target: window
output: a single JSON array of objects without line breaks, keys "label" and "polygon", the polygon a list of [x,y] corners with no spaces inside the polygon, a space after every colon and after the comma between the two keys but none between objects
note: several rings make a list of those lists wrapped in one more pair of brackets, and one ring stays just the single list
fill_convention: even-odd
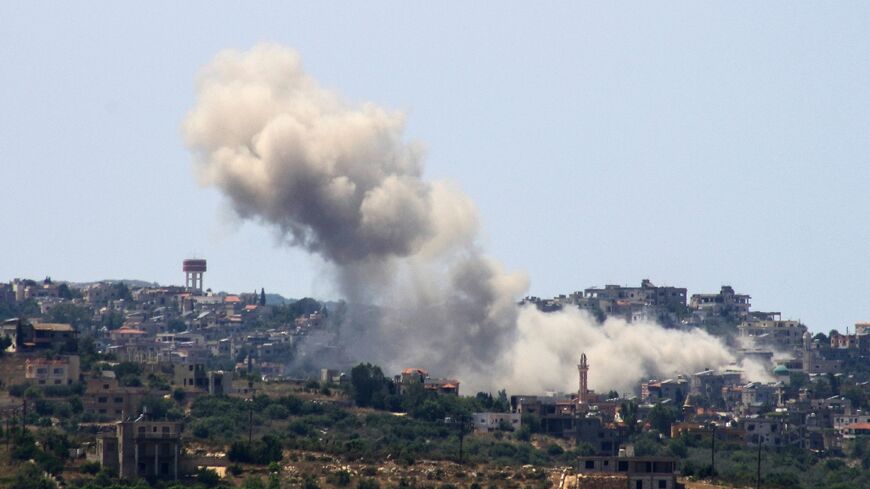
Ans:
[{"label": "window", "polygon": [[621,472],[627,472],[628,470],[628,461],[618,461],[618,471]]},{"label": "window", "polygon": [[594,469],[594,461],[592,460],[588,460],[586,461],[585,462],[585,468],[588,469]]},{"label": "window", "polygon": [[97,402],[102,404],[107,402],[107,397],[99,397],[97,400]]},{"label": "window", "polygon": [[641,480],[637,480],[635,484],[635,488],[638,489],[643,489],[643,481]]},{"label": "window", "polygon": [[116,403],[123,403],[123,398],[121,397],[116,397],[112,400]]},{"label": "window", "polygon": [[667,489],[667,481],[665,480],[659,480],[658,483],[658,488],[661,489]]}]

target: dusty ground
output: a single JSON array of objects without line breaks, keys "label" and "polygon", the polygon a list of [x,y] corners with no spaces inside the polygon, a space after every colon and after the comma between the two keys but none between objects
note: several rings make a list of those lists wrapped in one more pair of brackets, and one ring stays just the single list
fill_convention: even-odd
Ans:
[{"label": "dusty ground", "polygon": [[[439,487],[448,484],[463,488],[475,483],[484,488],[490,487],[521,488],[553,487],[552,483],[558,482],[563,469],[549,469],[529,466],[519,467],[499,467],[487,465],[463,466],[450,462],[420,461],[410,466],[402,465],[388,460],[378,464],[369,464],[357,462],[345,462],[336,457],[313,452],[297,451],[288,451],[282,464],[281,478],[292,487],[297,487],[305,477],[314,477],[323,488],[339,487],[337,478],[338,472],[346,472],[350,477],[350,484],[345,487],[355,487],[360,479],[376,479],[381,487],[395,487],[403,481],[413,487]],[[265,480],[269,471],[264,467],[244,466],[243,473],[236,477],[230,476],[229,480],[239,485],[245,478],[252,476],[259,477]]]}]

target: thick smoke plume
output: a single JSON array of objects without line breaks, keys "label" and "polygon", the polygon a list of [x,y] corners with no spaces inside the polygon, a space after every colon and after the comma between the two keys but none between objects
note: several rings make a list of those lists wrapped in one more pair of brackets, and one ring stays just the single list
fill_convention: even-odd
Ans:
[{"label": "thick smoke plume", "polygon": [[375,303],[385,312],[377,317],[351,314],[341,340],[358,358],[378,362],[391,370],[407,366],[427,367],[435,373],[462,378],[465,390],[502,387],[532,391],[573,388],[578,354],[586,350],[595,366],[590,378],[593,386],[626,388],[645,376],[715,367],[732,360],[720,342],[704,334],[667,331],[653,324],[627,326],[612,320],[599,327],[578,311],[548,315],[515,306],[529,285],[523,273],[509,273],[482,253],[477,244],[478,222],[475,205],[450,183],[424,180],[421,145],[404,140],[404,115],[369,103],[352,104],[305,73],[296,52],[276,45],[260,45],[247,52],[223,51],[203,70],[198,83],[198,100],[184,123],[185,138],[196,159],[201,183],[219,188],[239,216],[273,226],[287,242],[317,254],[334,267],[339,288],[351,303]]},{"label": "thick smoke plume", "polygon": [[689,332],[665,328],[650,322],[627,322],[623,319],[609,318],[600,325],[584,311],[577,309],[567,309],[554,313],[543,313],[532,307],[524,307],[518,320],[519,337],[508,354],[509,360],[504,381],[526,392],[533,392],[537,390],[568,391],[577,390],[577,349],[582,349],[587,355],[590,366],[589,387],[603,392],[612,389],[625,393],[635,390],[640,379],[651,378],[663,379],[702,370],[707,367],[715,368],[733,363],[735,359],[718,339],[701,330]]}]

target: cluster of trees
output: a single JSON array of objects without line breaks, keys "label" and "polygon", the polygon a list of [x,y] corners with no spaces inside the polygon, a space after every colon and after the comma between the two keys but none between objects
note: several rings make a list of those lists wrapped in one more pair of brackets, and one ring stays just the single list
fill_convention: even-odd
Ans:
[{"label": "cluster of trees", "polygon": [[349,394],[357,406],[367,407],[394,412],[405,412],[415,418],[431,421],[442,421],[446,418],[456,418],[469,415],[474,412],[492,411],[497,412],[506,412],[511,409],[505,390],[499,391],[495,398],[489,393],[479,392],[473,397],[445,396],[426,389],[421,383],[410,383],[400,395],[398,387],[392,379],[386,377],[379,366],[366,363],[358,365],[352,369],[348,386]]},{"label": "cluster of trees", "polygon": [[[280,459],[280,448],[318,451],[353,459],[376,461],[391,458],[410,465],[420,458],[457,460],[461,425],[445,422],[445,418],[459,419],[461,415],[487,408],[506,408],[508,400],[504,391],[496,396],[483,394],[473,397],[439,396],[424,390],[421,385],[419,390],[413,387],[401,398],[404,405],[410,407],[409,416],[396,416],[387,412],[360,415],[338,405],[305,400],[292,396],[273,398],[258,395],[251,401],[225,397],[200,397],[193,402],[189,416],[191,432],[195,437],[230,443],[229,457],[232,461],[265,464]],[[568,463],[580,452],[563,450],[559,445],[536,448],[518,433],[510,434],[506,432],[496,438],[469,437],[464,440],[465,460],[476,462],[494,462],[507,465]],[[251,444],[246,440],[252,427],[255,434]],[[269,433],[261,437],[266,425]],[[360,377],[371,380],[371,375]]]},{"label": "cluster of trees", "polygon": [[283,445],[278,437],[270,435],[265,435],[260,439],[249,442],[245,441],[236,441],[232,443],[227,453],[227,457],[232,462],[238,462],[265,465],[282,460],[282,455]]},{"label": "cluster of trees", "polygon": [[40,309],[35,300],[30,299],[20,303],[14,303],[0,302],[0,321],[3,321],[7,319],[19,317],[28,317],[40,314]]},{"label": "cluster of trees", "polygon": [[11,460],[15,462],[22,462],[33,461],[38,470],[51,474],[59,474],[62,470],[71,444],[65,433],[51,429],[44,429],[34,432],[27,429],[23,430],[14,425],[5,435],[12,443],[9,455]]},{"label": "cluster of trees", "polygon": [[[293,324],[296,318],[303,315],[314,313],[321,310],[325,310],[323,305],[314,299],[310,298],[304,298],[288,304],[274,306],[269,324]],[[261,291],[261,296],[264,297],[264,291]]]}]

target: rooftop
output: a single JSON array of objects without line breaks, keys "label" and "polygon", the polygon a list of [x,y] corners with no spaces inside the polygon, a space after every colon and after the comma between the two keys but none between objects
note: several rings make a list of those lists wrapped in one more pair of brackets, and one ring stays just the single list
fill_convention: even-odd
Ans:
[{"label": "rooftop", "polygon": [[74,328],[70,324],[62,323],[35,323],[31,326],[36,330],[44,331],[67,332],[73,332]]}]

